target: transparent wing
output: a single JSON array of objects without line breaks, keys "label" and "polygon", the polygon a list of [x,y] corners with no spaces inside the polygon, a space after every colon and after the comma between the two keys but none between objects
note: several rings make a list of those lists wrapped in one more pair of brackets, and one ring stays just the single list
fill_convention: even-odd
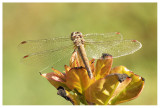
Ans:
[{"label": "transparent wing", "polygon": [[30,40],[21,42],[18,46],[18,50],[19,49],[24,52],[29,54],[31,53],[40,52],[46,50],[52,50],[50,49],[55,50],[62,48],[60,47],[68,46],[72,44],[73,44],[73,43],[70,38],[50,38],[52,39],[48,39],[34,40]]},{"label": "transparent wing", "polygon": [[98,42],[109,41],[122,40],[123,40],[123,37],[121,33],[117,32],[112,32],[114,33],[109,33],[101,34],[97,33],[85,34],[84,37],[86,43],[89,42]]},{"label": "transparent wing", "polygon": [[138,50],[142,47],[142,44],[136,40],[121,40],[117,41],[113,41],[99,42],[94,42],[86,43],[85,47],[86,51],[88,57],[97,59],[101,57],[102,55],[102,53],[107,53],[112,55],[113,57],[114,58],[127,55],[131,54]]},{"label": "transparent wing", "polygon": [[43,69],[48,67],[63,68],[64,65],[68,65],[69,63],[70,56],[69,58],[70,55],[71,57],[73,50],[74,52],[74,49],[72,45],[65,47],[61,47],[61,49],[55,50],[47,50],[35,53],[32,53],[23,57],[21,61],[25,64],[31,65],[32,66],[36,66],[40,68],[38,69]]}]

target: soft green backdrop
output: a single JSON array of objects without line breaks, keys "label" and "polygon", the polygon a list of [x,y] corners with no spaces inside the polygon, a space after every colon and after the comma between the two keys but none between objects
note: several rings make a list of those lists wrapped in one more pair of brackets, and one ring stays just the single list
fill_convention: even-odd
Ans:
[{"label": "soft green backdrop", "polygon": [[24,40],[29,40],[47,38],[53,37],[59,35],[68,35],[74,31],[80,31],[83,33],[104,33],[117,31],[122,33],[125,39],[135,39],[141,42],[143,45],[142,49],[131,55],[126,56],[114,59],[113,66],[123,65],[137,74],[145,78],[145,85],[144,89],[138,98],[123,104],[132,105],[157,105],[157,3],[3,3],[3,104],[6,105],[72,105],[61,97],[57,95],[57,91],[47,80],[40,76],[36,69],[30,67],[20,63],[20,59],[24,54],[18,51],[17,47],[20,42]]}]

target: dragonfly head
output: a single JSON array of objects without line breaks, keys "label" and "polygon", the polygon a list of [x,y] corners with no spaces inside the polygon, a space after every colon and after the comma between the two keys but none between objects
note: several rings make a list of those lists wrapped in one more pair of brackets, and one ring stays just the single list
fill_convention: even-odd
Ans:
[{"label": "dragonfly head", "polygon": [[72,32],[71,35],[71,40],[74,41],[76,39],[82,38],[83,36],[81,32]]}]

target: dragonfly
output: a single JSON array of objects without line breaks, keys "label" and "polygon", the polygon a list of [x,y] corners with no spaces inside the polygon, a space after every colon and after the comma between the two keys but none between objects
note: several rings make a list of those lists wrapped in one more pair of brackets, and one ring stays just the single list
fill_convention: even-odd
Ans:
[{"label": "dragonfly", "polygon": [[112,55],[113,58],[115,58],[128,55],[133,53],[140,49],[142,45],[139,41],[135,40],[124,40],[122,34],[118,32],[106,33],[97,33],[83,34],[80,32],[72,32],[70,36],[64,37],[59,37],[46,39],[34,40],[23,41],[18,45],[19,49],[26,53],[28,53],[22,58],[22,62],[26,64],[35,65],[41,66],[41,68],[45,68],[48,67],[53,66],[59,63],[67,63],[68,62],[70,57],[69,57],[73,52],[77,51],[81,57],[90,77],[92,77],[91,70],[89,66],[89,62],[88,58],[91,59],[89,58],[99,59],[102,55],[102,53],[106,53]]}]

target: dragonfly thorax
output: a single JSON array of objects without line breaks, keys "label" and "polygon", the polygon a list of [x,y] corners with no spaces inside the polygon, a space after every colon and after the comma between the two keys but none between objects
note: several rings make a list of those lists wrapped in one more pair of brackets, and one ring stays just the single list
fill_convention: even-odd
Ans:
[{"label": "dragonfly thorax", "polygon": [[83,44],[84,44],[85,41],[81,32],[72,32],[71,35],[71,39],[74,43],[74,45],[79,46]]}]

